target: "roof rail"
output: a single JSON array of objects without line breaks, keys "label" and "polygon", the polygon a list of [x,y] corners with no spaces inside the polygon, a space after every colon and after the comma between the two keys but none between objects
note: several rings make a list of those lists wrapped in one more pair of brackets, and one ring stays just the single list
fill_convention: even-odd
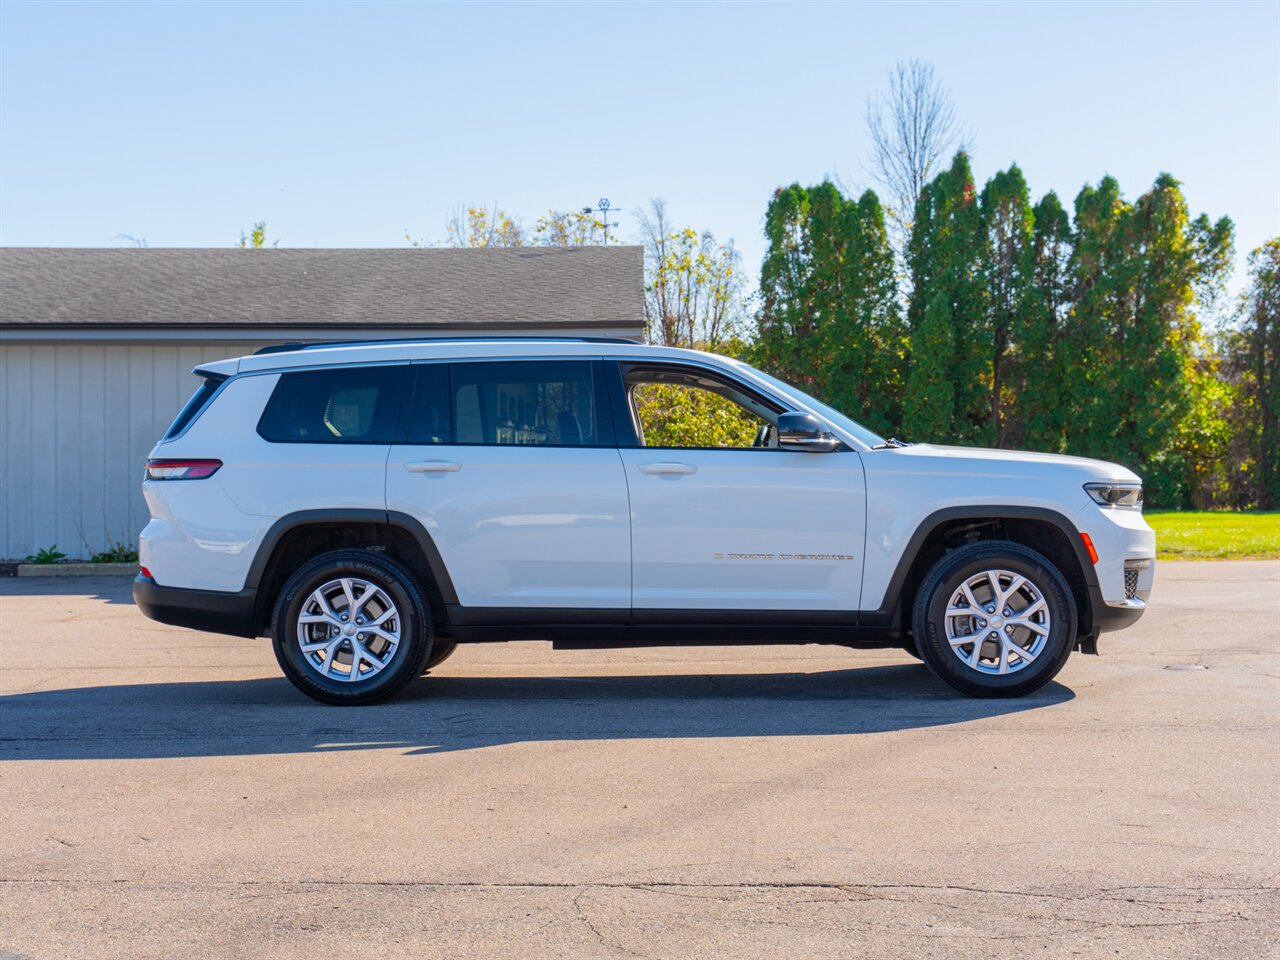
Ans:
[{"label": "roof rail", "polygon": [[344,340],[309,342],[292,341],[260,347],[253,355],[269,354],[336,347],[439,343],[484,342],[570,342],[637,345],[641,342],[635,339],[618,337],[566,336],[501,336],[490,335],[463,337],[416,337],[362,340]]}]

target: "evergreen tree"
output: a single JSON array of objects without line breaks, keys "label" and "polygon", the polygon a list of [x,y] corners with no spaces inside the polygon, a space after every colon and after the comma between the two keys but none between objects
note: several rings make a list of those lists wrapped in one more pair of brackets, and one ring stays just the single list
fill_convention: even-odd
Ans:
[{"label": "evergreen tree", "polygon": [[[981,444],[992,442],[989,368],[993,347],[983,266],[986,246],[982,220],[967,154],[959,152],[948,170],[938,176],[922,193],[910,246],[914,284],[909,311],[912,339],[912,373],[909,379],[907,409],[904,428],[909,437],[923,437],[927,430],[932,439]],[[944,315],[950,318],[950,358],[943,387],[935,361],[921,352],[941,342],[935,327],[926,338],[922,329],[931,322],[936,325]],[[939,435],[940,415],[950,425]],[[921,389],[933,390],[935,395],[913,396]]]},{"label": "evergreen tree", "polygon": [[811,383],[813,370],[806,362],[809,349],[805,342],[813,337],[815,326],[811,303],[811,259],[809,229],[809,193],[797,183],[775,191],[765,215],[766,254],[762,263],[760,279],[761,305],[755,354],[756,361],[783,379],[798,383]]},{"label": "evergreen tree", "polygon": [[1219,247],[1230,242],[1230,221],[1221,221],[1205,235],[1189,219],[1178,181],[1163,173],[1150,190],[1130,206],[1121,199],[1116,181],[1106,177],[1096,189],[1086,187],[1076,200],[1076,246],[1072,262],[1076,291],[1067,344],[1067,448],[1072,452],[1133,465],[1144,474],[1152,503],[1178,507],[1188,502],[1190,490],[1187,459],[1176,449],[1179,430],[1194,408],[1192,382],[1202,335],[1192,307],[1197,288],[1209,282],[1222,260]]},{"label": "evergreen tree", "polygon": [[904,432],[914,441],[944,443],[951,442],[954,427],[955,389],[952,378],[955,352],[955,337],[950,306],[945,293],[938,293],[925,310],[922,321],[914,330],[912,338],[913,358],[904,405]]},{"label": "evergreen tree", "polygon": [[1014,419],[1020,434],[1013,439],[1016,445],[1052,452],[1060,452],[1063,442],[1063,380],[1066,375],[1061,338],[1070,302],[1070,276],[1068,268],[1072,245],[1069,216],[1055,193],[1050,192],[1034,207],[1030,278],[1026,306],[1021,315],[1021,326],[1014,335],[1018,346],[1016,415]]},{"label": "evergreen tree", "polygon": [[994,447],[1006,447],[1016,391],[1011,375],[1012,358],[1010,352],[1016,338],[1028,325],[1028,311],[1033,309],[1032,285],[1034,272],[1033,249],[1034,219],[1030,206],[1027,184],[1019,168],[1015,164],[1007,171],[997,173],[983,188],[980,205],[985,236],[983,273],[988,301],[988,323],[992,345],[989,438]]},{"label": "evergreen tree", "polygon": [[828,360],[823,382],[823,399],[866,423],[869,427],[887,435],[898,432],[901,424],[905,341],[897,293],[894,258],[884,209],[874,191],[868,190],[855,202],[844,202],[839,228],[842,245],[839,291],[840,295],[831,324],[825,330],[824,354]]}]

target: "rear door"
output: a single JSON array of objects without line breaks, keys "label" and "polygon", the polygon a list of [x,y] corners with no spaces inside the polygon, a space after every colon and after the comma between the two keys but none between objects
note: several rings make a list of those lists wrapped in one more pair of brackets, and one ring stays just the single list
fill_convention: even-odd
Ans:
[{"label": "rear door", "polygon": [[461,606],[493,621],[528,619],[520,609],[612,611],[622,621],[630,608],[630,538],[627,487],[603,390],[603,361],[587,358],[429,362],[413,364],[414,382],[402,442],[392,447],[387,467],[386,508],[412,515],[428,529],[448,571]]}]

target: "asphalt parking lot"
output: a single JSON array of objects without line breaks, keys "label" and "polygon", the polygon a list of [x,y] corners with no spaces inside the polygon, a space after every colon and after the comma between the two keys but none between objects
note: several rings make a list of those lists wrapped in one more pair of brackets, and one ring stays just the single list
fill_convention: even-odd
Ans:
[{"label": "asphalt parking lot", "polygon": [[0,958],[343,957],[1275,957],[1280,903],[1280,561],[1161,564],[1152,609],[1136,629],[1104,637],[1102,658],[1074,656],[1058,680],[1035,697],[1014,702],[962,700],[905,655],[827,647],[707,648],[553,653],[545,643],[468,647],[392,703],[365,709],[330,709],[304,700],[279,674],[267,642],[204,635],[145,621],[132,606],[125,579],[0,580]]}]

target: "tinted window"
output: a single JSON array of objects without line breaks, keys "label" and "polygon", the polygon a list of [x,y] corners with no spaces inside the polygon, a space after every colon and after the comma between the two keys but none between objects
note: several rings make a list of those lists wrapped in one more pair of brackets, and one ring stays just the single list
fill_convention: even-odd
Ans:
[{"label": "tinted window", "polygon": [[593,363],[589,361],[510,361],[452,364],[453,441],[462,444],[585,446],[601,445],[602,441],[595,400]]},{"label": "tinted window", "polygon": [[448,444],[453,442],[453,430],[450,403],[450,365],[445,363],[415,364],[415,386],[409,417],[408,442],[415,444]]},{"label": "tinted window", "polygon": [[182,409],[162,439],[168,440],[172,439],[184,431],[209,402],[225,378],[221,377],[207,377]]},{"label": "tinted window", "polygon": [[403,365],[378,367],[358,367],[292,372],[282,375],[259,422],[258,431],[265,439],[278,442],[322,443],[391,443],[395,436],[407,368]]}]

